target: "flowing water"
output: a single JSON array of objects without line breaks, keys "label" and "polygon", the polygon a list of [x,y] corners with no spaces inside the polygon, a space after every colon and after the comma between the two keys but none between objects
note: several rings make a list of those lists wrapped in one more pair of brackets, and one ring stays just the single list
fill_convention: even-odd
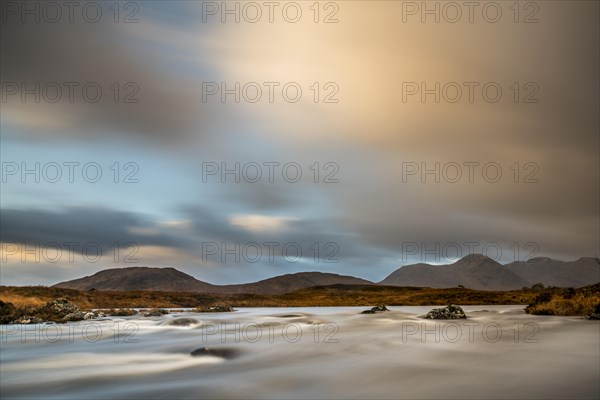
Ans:
[{"label": "flowing water", "polygon": [[89,399],[192,399],[196,398],[307,399],[314,398],[405,399],[600,399],[600,323],[576,317],[531,316],[523,313],[522,306],[466,306],[467,321],[427,321],[420,318],[432,307],[390,307],[391,311],[372,315],[358,314],[365,308],[250,308],[231,313],[197,314],[185,311],[158,317],[116,317],[59,325],[6,325],[1,327],[0,398]]}]

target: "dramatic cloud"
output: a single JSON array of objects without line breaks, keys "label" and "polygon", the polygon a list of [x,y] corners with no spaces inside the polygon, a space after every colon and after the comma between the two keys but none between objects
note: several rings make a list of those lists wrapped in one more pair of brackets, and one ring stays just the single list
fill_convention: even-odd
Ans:
[{"label": "dramatic cloud", "polygon": [[[507,262],[536,255],[569,259],[600,254],[599,75],[598,2],[541,2],[536,23],[522,23],[503,2],[503,18],[494,24],[485,20],[478,9],[471,24],[464,9],[461,22],[421,22],[421,14],[405,15],[404,2],[339,2],[338,23],[315,23],[307,2],[301,21],[289,24],[277,13],[275,22],[221,22],[220,15],[203,15],[202,2],[144,2],[136,24],[113,23],[110,18],[99,23],[21,23],[16,18],[2,24],[1,50],[2,88],[2,159],[20,166],[51,160],[89,162],[135,161],[140,168],[138,185],[24,182],[15,175],[2,182],[2,243],[95,242],[108,250],[113,243],[137,243],[141,264],[174,266],[214,283],[250,281],[290,271],[317,270],[337,272],[377,280],[402,264],[451,257],[475,250]],[[261,251],[270,250],[263,242],[295,243],[308,252],[316,242],[320,248],[318,263],[306,257],[294,264],[280,256],[272,262],[222,262],[219,252],[206,259],[206,242],[231,245],[259,243]],[[104,90],[102,101],[32,101],[33,95],[21,92],[36,83],[71,82],[98,82]],[[3,282],[46,282],[81,276],[80,269],[91,272],[112,263],[23,267],[19,276],[17,263],[2,270]],[[119,82],[119,100],[137,86],[137,103],[114,102],[113,82]],[[322,263],[328,242],[337,244],[339,263]],[[284,86],[300,87],[303,95],[296,103],[285,100]],[[222,89],[230,90],[238,85],[251,91],[222,95]],[[258,87],[263,92],[259,102],[246,101]],[[503,91],[498,102],[488,100],[497,87]],[[287,173],[285,165],[297,166],[302,176]],[[275,100],[269,101],[269,85],[273,85]],[[205,82],[217,93],[207,96]],[[257,180],[254,165],[263,167]],[[268,165],[278,165],[272,177]]]},{"label": "dramatic cloud", "polygon": [[176,70],[178,64],[176,43],[159,42],[157,37],[143,34],[162,30],[157,22],[149,18],[135,24],[114,24],[110,18],[104,18],[98,23],[87,23],[79,18],[72,23],[65,19],[58,22],[22,23],[19,17],[8,16],[1,26],[3,103],[3,126],[16,128],[21,135],[63,138],[81,140],[97,135],[116,134],[149,140],[162,139],[160,144],[192,135],[204,135],[204,131],[217,117],[222,109],[201,102],[201,83],[206,73],[201,63],[194,65],[194,75]]}]

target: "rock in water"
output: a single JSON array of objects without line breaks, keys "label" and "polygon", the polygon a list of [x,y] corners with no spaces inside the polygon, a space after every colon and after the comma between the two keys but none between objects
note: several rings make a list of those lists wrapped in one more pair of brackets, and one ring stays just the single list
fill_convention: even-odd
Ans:
[{"label": "rock in water", "polygon": [[153,309],[144,313],[144,317],[160,317],[169,313],[168,310],[160,309]]},{"label": "rock in water", "polygon": [[93,312],[86,312],[84,315],[83,319],[86,320],[94,319],[95,318],[99,316],[99,315]]},{"label": "rock in water", "polygon": [[377,312],[389,311],[385,305],[380,305],[372,308],[371,310]]},{"label": "rock in water", "polygon": [[226,359],[233,359],[239,355],[239,351],[235,349],[231,348],[211,348],[201,347],[191,352],[190,355],[195,357],[202,356],[211,356],[218,357]]},{"label": "rock in water", "polygon": [[461,307],[456,305],[450,305],[443,308],[439,308],[433,309],[429,311],[425,318],[430,319],[463,319],[467,317]]},{"label": "rock in water", "polygon": [[366,310],[361,312],[361,314],[374,314],[378,312],[380,312],[389,311],[385,305],[380,305],[378,306],[373,307],[369,310]]},{"label": "rock in water", "polygon": [[168,325],[175,326],[187,326],[199,323],[196,319],[188,318],[179,318],[168,322]]},{"label": "rock in water", "polygon": [[35,316],[25,315],[18,318],[11,322],[11,324],[39,324],[43,322],[41,318]]},{"label": "rock in water", "polygon": [[80,321],[86,319],[85,316],[87,314],[81,311],[77,310],[64,316],[62,320],[65,321]]},{"label": "rock in water", "polygon": [[84,319],[85,313],[82,312],[77,305],[64,298],[59,298],[47,303],[45,306],[39,308],[34,311],[35,316],[39,317],[44,321],[56,322],[79,321]]}]

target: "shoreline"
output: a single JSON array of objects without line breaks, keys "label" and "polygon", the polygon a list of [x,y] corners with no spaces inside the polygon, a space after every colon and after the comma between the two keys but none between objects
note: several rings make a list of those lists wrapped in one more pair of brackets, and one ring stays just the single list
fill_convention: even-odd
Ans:
[{"label": "shoreline", "polygon": [[577,288],[545,288],[541,290],[527,289],[503,292],[474,290],[465,288],[453,288],[441,289],[387,286],[351,285],[337,285],[313,287],[279,295],[236,294],[230,295],[202,293],[134,291],[129,292],[85,291],[40,286],[22,287],[0,287],[0,323],[17,323],[22,320],[31,323],[44,321],[63,322],[73,320],[94,319],[99,315],[91,310],[103,310],[104,315],[124,316],[138,314],[137,308],[147,310],[148,317],[167,313],[166,309],[193,309],[197,312],[228,312],[238,308],[340,307],[407,306],[438,307],[453,304],[464,306],[523,305],[525,313],[543,315],[586,316],[594,320],[600,318],[600,284]]}]

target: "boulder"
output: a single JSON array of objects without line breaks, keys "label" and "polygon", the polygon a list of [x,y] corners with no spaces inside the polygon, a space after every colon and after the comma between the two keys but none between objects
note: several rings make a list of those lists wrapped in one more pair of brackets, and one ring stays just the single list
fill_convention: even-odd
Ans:
[{"label": "boulder", "polygon": [[168,310],[160,309],[153,309],[144,313],[144,317],[160,317],[164,315],[169,313]]},{"label": "boulder", "polygon": [[61,319],[66,322],[71,321],[80,321],[85,319],[85,315],[87,314],[79,310],[73,312],[68,314]]},{"label": "boulder", "polygon": [[32,314],[44,321],[55,322],[79,321],[84,319],[85,313],[80,310],[79,307],[68,300],[63,298],[59,298],[49,302],[45,305],[34,310],[33,310]]},{"label": "boulder", "polygon": [[385,305],[381,305],[373,307],[371,309],[362,311],[361,314],[374,314],[378,312],[390,311],[389,310]]},{"label": "boulder", "polygon": [[83,317],[84,320],[88,320],[93,319],[99,317],[99,314],[98,314],[94,312],[86,312]]},{"label": "boulder", "polygon": [[212,356],[227,359],[232,359],[238,356],[240,353],[237,349],[229,348],[211,348],[201,347],[191,352],[190,355],[195,357],[204,356]]},{"label": "boulder", "polygon": [[43,322],[42,319],[36,316],[26,315],[19,317],[11,322],[11,324],[39,324]]},{"label": "boulder", "polygon": [[198,323],[198,320],[191,318],[178,318],[170,321],[166,324],[173,326],[186,326],[193,325]]},{"label": "boulder", "polygon": [[68,300],[64,298],[59,298],[61,299],[56,299],[46,304],[44,308],[50,312],[58,316],[62,316],[64,317],[75,312],[79,311],[79,307]]},{"label": "boulder", "polygon": [[467,317],[461,307],[456,305],[450,305],[443,308],[439,308],[433,309],[427,313],[425,319],[463,319]]}]

